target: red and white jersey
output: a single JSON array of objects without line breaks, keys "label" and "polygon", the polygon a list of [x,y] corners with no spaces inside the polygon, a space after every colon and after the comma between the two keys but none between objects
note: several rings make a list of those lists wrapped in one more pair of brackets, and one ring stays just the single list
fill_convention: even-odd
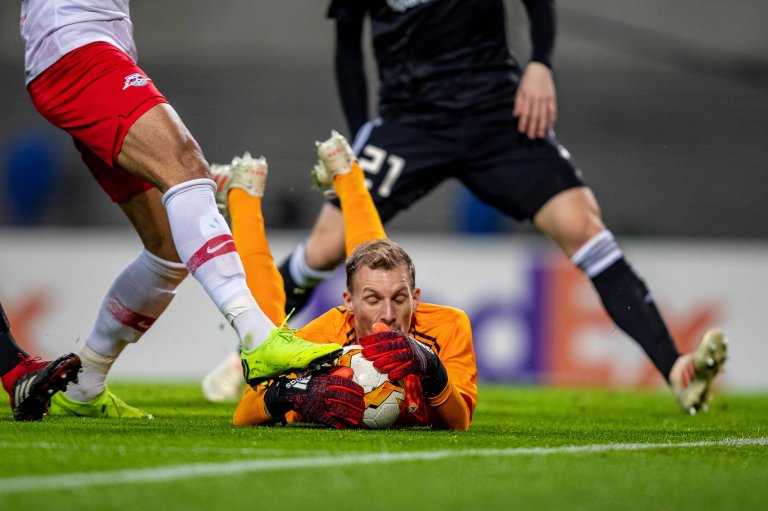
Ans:
[{"label": "red and white jersey", "polygon": [[93,42],[104,42],[114,45],[136,61],[137,54],[133,38],[133,28],[129,13],[129,0],[21,0],[20,32],[25,45],[25,78],[28,83],[63,56],[73,50]]}]

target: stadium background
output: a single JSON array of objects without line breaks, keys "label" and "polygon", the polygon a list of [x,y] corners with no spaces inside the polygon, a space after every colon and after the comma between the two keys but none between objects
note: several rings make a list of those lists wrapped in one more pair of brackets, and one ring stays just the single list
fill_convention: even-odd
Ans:
[{"label": "stadium background", "polygon": [[[768,376],[759,372],[758,360],[766,353],[761,317],[768,301],[768,233],[766,120],[768,116],[767,2],[744,0],[737,3],[577,0],[559,3],[559,36],[555,64],[560,110],[557,135],[571,151],[597,195],[608,223],[650,284],[683,344],[692,343],[710,321],[724,324],[735,344],[725,383],[740,388],[768,387]],[[332,24],[324,19],[326,2],[311,0],[280,2],[229,0],[216,5],[202,0],[165,0],[161,2],[133,2],[132,11],[141,65],[176,107],[212,162],[223,162],[246,149],[267,155],[272,170],[265,214],[279,257],[309,228],[322,199],[308,188],[308,170],[314,161],[312,143],[336,127],[346,132],[335,93],[332,72]],[[525,226],[514,225],[477,205],[458,187],[450,183],[388,225],[389,234],[414,253],[427,298],[463,307],[473,316],[481,375],[500,380],[641,385],[654,382],[637,348],[604,319],[587,283]],[[24,90],[22,49],[17,30],[18,2],[0,3],[0,98],[0,294],[23,341],[45,355],[76,348],[76,340],[86,335],[99,301],[114,275],[139,249],[127,223],[88,176],[66,135],[47,125],[34,110]],[[188,281],[165,319],[116,367],[115,376],[195,377],[232,349],[232,337],[195,285]],[[522,60],[528,53],[522,3],[509,0],[510,40]],[[329,285],[315,308],[332,303],[339,283]],[[195,360],[176,360],[180,345],[195,346]]]}]

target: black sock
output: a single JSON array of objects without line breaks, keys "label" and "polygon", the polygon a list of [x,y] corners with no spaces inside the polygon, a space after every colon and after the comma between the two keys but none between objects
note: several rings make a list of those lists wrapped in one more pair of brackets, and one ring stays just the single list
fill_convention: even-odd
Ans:
[{"label": "black sock", "polygon": [[314,288],[307,288],[297,285],[291,276],[290,267],[291,254],[280,264],[278,269],[283,278],[284,287],[286,296],[285,313],[290,314],[292,310],[296,315],[303,309],[311,297]]},{"label": "black sock", "polygon": [[607,312],[616,325],[636,341],[642,347],[661,374],[668,380],[670,371],[679,354],[653,298],[644,283],[622,257],[592,279],[593,284],[599,295]]},{"label": "black sock", "polygon": [[20,348],[16,343],[10,331],[10,324],[0,303],[0,377],[11,371],[20,361],[19,354],[25,357],[30,356]]}]

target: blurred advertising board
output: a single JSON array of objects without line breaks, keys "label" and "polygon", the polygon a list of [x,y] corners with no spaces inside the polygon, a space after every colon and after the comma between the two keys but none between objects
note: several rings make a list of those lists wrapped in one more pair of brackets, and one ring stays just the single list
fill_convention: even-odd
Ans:
[{"label": "blurred advertising board", "polygon": [[[479,372],[483,381],[640,388],[664,385],[638,346],[608,320],[588,279],[578,271],[547,241],[537,237],[433,236],[406,235],[394,238],[413,256],[423,300],[465,309],[472,321]],[[762,319],[768,307],[768,242],[736,242],[618,239],[629,260],[648,284],[681,350],[690,350],[709,326],[722,325],[730,340],[731,357],[719,385],[735,389],[768,389],[768,372],[761,367],[768,353]],[[141,249],[133,234],[74,230],[0,230],[0,297],[11,319],[16,337],[33,353],[47,358],[68,350],[75,351],[88,333],[100,303],[113,278]],[[190,278],[181,285],[175,301],[137,345],[129,347],[113,368],[113,378],[192,379],[200,377],[236,348],[236,337],[197,283]],[[291,320],[295,327],[339,303],[345,277],[340,270],[318,290],[308,308]],[[280,261],[300,238],[300,233],[281,231],[271,237],[273,254]]]}]

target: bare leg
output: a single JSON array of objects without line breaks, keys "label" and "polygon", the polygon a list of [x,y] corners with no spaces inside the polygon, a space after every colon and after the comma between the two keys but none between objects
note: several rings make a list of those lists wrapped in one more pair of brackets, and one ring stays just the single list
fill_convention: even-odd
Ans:
[{"label": "bare leg", "polygon": [[344,218],[341,210],[331,204],[325,203],[321,210],[310,234],[306,241],[306,264],[312,268],[319,270],[333,270],[344,258],[345,253]]},{"label": "bare leg", "polygon": [[560,193],[548,201],[534,217],[534,224],[557,243],[568,257],[589,276],[607,312],[617,326],[640,344],[664,378],[669,380],[670,370],[680,355],[649,290],[627,262],[612,235],[605,227],[601,219],[598,204],[589,188],[575,188]]},{"label": "bare leg", "polygon": [[156,105],[137,120],[127,133],[118,157],[118,164],[130,172],[151,182],[163,193],[173,186],[192,179],[206,178],[210,179],[210,169],[199,146],[171,106],[165,103]]},{"label": "bare leg", "polygon": [[546,202],[533,219],[534,225],[558,244],[565,254],[569,258],[594,236],[605,229],[597,202],[591,190],[585,187],[567,189]]},{"label": "bare leg", "polygon": [[136,196],[119,205],[134,227],[144,247],[153,254],[168,261],[181,262],[174,243],[166,210],[162,203],[162,193],[155,189],[151,189],[144,193]]},{"label": "bare leg", "polygon": [[178,256],[189,268],[217,306],[233,324],[242,342],[251,346],[266,338],[274,326],[258,307],[246,285],[244,271],[234,246],[229,228],[216,208],[214,198],[215,185],[211,179],[209,167],[199,146],[171,106],[167,104],[159,104],[148,111],[134,123],[124,140],[118,159],[119,166],[155,184],[162,194],[168,219],[167,224],[163,222],[155,200],[123,207],[145,243],[158,246],[167,253],[171,250],[161,241],[171,231]]}]

